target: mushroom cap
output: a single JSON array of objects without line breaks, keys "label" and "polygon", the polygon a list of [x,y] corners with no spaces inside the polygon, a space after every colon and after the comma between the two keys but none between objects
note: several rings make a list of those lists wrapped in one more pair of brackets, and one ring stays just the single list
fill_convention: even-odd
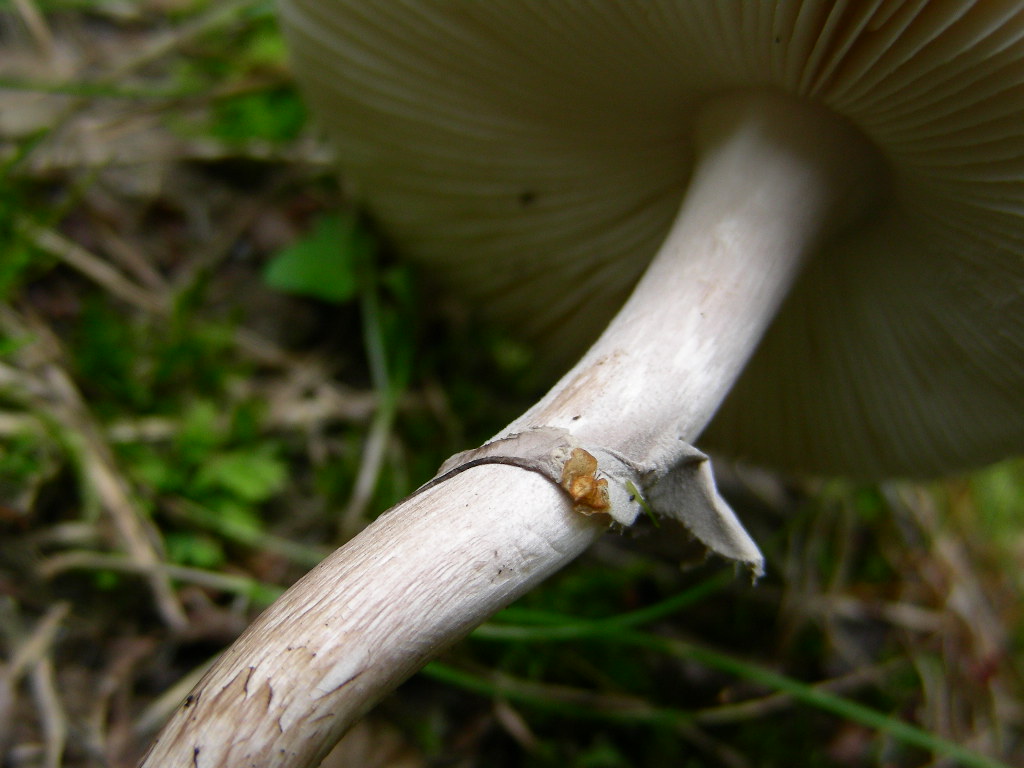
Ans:
[{"label": "mushroom cap", "polygon": [[614,314],[661,243],[685,194],[693,162],[690,133],[701,102],[717,94],[748,88],[774,89],[825,106],[854,124],[877,150],[888,171],[885,194],[859,223],[822,244],[809,261],[763,341],[703,437],[703,444],[746,460],[789,470],[863,476],[934,474],[999,458],[1024,449],[1024,7],[1016,0],[886,1],[851,3],[639,0],[566,4],[512,0],[367,3],[363,0],[286,0],[282,11],[297,74],[335,144],[344,176],[395,245],[500,320],[515,326],[564,362],[585,349]]}]

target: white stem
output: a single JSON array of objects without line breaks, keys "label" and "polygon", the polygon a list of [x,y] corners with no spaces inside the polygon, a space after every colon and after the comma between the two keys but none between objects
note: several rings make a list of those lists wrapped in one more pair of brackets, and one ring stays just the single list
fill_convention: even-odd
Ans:
[{"label": "white stem", "polygon": [[803,258],[820,241],[862,214],[880,174],[874,154],[860,135],[821,108],[780,95],[758,92],[721,97],[702,108],[695,137],[698,160],[683,206],[659,252],[631,296],[604,333],[577,364],[538,403],[508,427],[502,435],[540,425],[564,427],[583,440],[612,447],[639,461],[663,459],[674,451],[679,437],[692,441],[706,426],[752,353],[792,283]]},{"label": "white stem", "polygon": [[391,689],[444,648],[582,552],[606,529],[606,524],[575,514],[560,489],[538,475],[509,466],[491,465],[470,469],[398,505],[321,563],[261,615],[239,640],[222,656],[161,733],[143,765],[168,767],[314,766],[352,723]]},{"label": "white stem", "polygon": [[[536,473],[494,463],[463,471],[399,504],[312,571],[264,613],[224,655],[173,717],[142,765],[154,767],[314,766],[353,721],[429,658],[579,554],[608,527],[604,518],[578,515],[562,489]],[[662,250],[618,317],[586,356],[542,401],[509,427],[505,434],[539,426],[554,426],[637,459],[672,462],[680,436],[691,440],[712,416],[769,323],[808,248],[840,220],[853,187],[845,170],[864,159],[853,157],[849,132],[812,108],[776,97],[748,95],[708,106],[701,123],[700,158],[688,199]]]}]

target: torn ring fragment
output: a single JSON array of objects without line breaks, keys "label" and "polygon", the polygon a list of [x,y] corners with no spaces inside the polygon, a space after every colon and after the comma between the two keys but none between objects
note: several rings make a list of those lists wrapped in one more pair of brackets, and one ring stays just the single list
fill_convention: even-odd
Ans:
[{"label": "torn ring fragment", "polygon": [[494,440],[478,448],[455,454],[442,465],[436,477],[420,488],[417,494],[440,484],[453,475],[483,464],[500,464],[514,466],[540,474],[563,490],[572,500],[574,511],[587,515],[606,514],[615,522],[624,526],[632,525],[645,504],[660,516],[678,521],[710,551],[746,565],[755,577],[763,574],[763,556],[728,504],[717,491],[708,457],[682,440],[681,459],[671,466],[644,466],[615,451],[599,446],[583,445],[565,428],[537,427]]}]

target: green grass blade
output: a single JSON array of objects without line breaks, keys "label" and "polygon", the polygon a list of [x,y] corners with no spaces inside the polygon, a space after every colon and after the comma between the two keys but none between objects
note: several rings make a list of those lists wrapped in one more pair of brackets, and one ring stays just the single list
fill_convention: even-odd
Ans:
[{"label": "green grass blade", "polygon": [[[473,638],[491,641],[517,641],[561,642],[566,640],[595,639],[648,649],[676,658],[684,658],[787,695],[797,702],[835,715],[885,734],[901,742],[953,760],[969,768],[1010,768],[1006,764],[986,757],[901,720],[822,689],[727,654],[691,643],[629,629],[641,624],[670,615],[709,593],[721,588],[727,580],[713,581],[706,591],[692,590],[643,609],[614,618],[592,621],[550,612],[522,612],[518,614],[529,622],[517,625],[494,622],[483,625],[472,634]],[[501,686],[450,668],[440,669],[431,664],[429,675],[468,689],[495,695],[503,695],[533,704],[537,698],[507,685]],[[678,710],[664,710],[665,716],[656,716],[646,710],[642,716],[634,714],[634,721],[679,723],[694,716]],[[616,719],[621,720],[625,717],[618,713]]]}]

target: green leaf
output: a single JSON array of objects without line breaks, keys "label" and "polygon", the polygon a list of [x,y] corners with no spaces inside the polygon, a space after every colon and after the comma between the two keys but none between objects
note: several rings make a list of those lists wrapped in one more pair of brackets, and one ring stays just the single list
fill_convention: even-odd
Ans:
[{"label": "green leaf", "polygon": [[185,485],[185,477],[179,467],[148,445],[136,444],[129,446],[122,446],[119,452],[125,466],[134,482],[154,493],[180,493]]},{"label": "green leaf", "polygon": [[255,139],[273,142],[285,142],[293,140],[299,135],[306,120],[306,111],[300,97],[291,88],[274,88],[235,95],[217,102],[213,111],[213,120],[208,129],[210,135],[228,142],[242,142]]},{"label": "green leaf", "polygon": [[286,465],[277,458],[263,453],[251,451],[236,451],[221,454],[214,457],[200,469],[196,477],[196,488],[207,490],[215,489],[228,492],[240,499],[254,503],[265,501],[284,487],[287,476]]},{"label": "green leaf", "polygon": [[[224,530],[228,530],[240,536],[253,536],[262,532],[262,521],[256,508],[247,503],[241,503],[236,500],[225,499],[217,501],[211,504],[211,512],[216,516],[218,525]],[[223,530],[219,532],[223,535]]]},{"label": "green leaf", "polygon": [[222,545],[215,539],[205,534],[173,532],[165,535],[164,542],[170,560],[177,564],[211,569],[222,566],[226,558]]},{"label": "green leaf", "polygon": [[356,217],[351,215],[327,215],[318,220],[310,233],[289,247],[279,252],[268,264],[263,276],[267,284],[278,290],[336,303],[343,303],[355,298],[359,288],[359,265],[373,250],[373,239],[360,226]]},{"label": "green leaf", "polygon": [[176,438],[178,454],[188,465],[193,466],[205,462],[212,453],[226,442],[228,437],[220,419],[220,411],[214,401],[200,399],[190,403],[184,415],[180,430]]}]

